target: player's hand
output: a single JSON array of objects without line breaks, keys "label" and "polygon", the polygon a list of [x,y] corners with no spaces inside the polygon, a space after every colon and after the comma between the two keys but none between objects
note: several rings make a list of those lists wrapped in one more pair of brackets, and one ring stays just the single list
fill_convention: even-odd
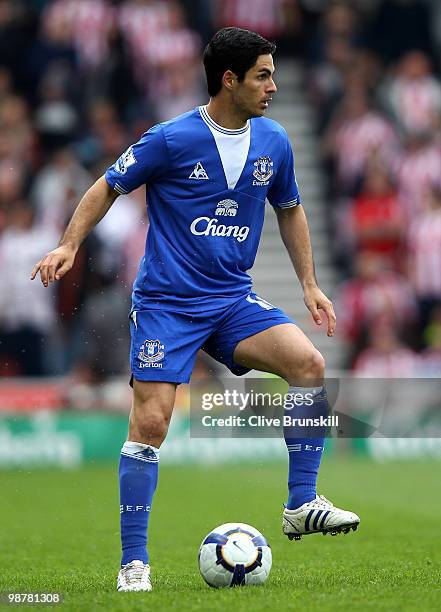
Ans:
[{"label": "player's hand", "polygon": [[322,325],[322,317],[319,311],[322,310],[326,314],[327,320],[327,336],[331,337],[334,335],[336,323],[336,317],[332,303],[320,289],[316,286],[314,287],[306,287],[304,291],[304,301],[314,320],[317,325]]},{"label": "player's hand", "polygon": [[73,267],[76,251],[67,245],[63,245],[46,254],[34,267],[31,274],[31,280],[34,280],[39,271],[43,286],[47,287],[49,283],[60,279]]}]

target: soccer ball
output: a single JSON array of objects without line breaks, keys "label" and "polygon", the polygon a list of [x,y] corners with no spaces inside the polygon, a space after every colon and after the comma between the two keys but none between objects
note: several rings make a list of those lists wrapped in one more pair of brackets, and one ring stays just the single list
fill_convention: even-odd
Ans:
[{"label": "soccer ball", "polygon": [[272,556],[271,549],[264,536],[252,526],[241,523],[227,523],[213,529],[204,539],[199,550],[198,562],[201,574],[207,584],[213,587],[227,587],[262,584],[267,578],[270,572],[272,563]]}]

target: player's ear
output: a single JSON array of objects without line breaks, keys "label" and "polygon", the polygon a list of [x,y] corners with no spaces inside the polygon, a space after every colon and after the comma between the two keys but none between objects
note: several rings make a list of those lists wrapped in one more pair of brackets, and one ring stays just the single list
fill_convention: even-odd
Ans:
[{"label": "player's ear", "polygon": [[224,74],[222,79],[222,83],[225,87],[225,88],[230,91],[234,88],[234,84],[237,80],[237,76],[230,70],[227,70]]}]

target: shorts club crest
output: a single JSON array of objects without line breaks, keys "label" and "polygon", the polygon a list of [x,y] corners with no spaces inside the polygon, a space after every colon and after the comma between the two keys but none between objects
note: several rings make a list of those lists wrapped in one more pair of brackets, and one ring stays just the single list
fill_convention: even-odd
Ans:
[{"label": "shorts club crest", "polygon": [[148,363],[152,363],[160,361],[164,358],[164,345],[158,340],[145,340],[138,355],[139,359],[144,362]]}]

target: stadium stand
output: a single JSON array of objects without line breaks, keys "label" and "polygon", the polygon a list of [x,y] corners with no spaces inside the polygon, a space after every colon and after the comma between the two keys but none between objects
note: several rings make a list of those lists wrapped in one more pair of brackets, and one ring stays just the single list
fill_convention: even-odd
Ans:
[{"label": "stadium stand", "polygon": [[134,272],[148,222],[143,209],[141,192],[120,199],[112,214],[87,240],[69,277],[49,292],[27,280],[35,255],[53,245],[82,192],[127,145],[153,124],[205,101],[199,51],[215,28],[228,24],[253,27],[276,39],[281,48],[277,76],[280,88],[271,114],[286,126],[294,144],[301,192],[309,213],[318,274],[324,289],[333,293],[341,323],[338,339],[331,344],[318,336],[307,321],[284,253],[279,245],[274,218],[269,213],[255,275],[257,290],[295,316],[322,350],[332,367],[362,368],[396,349],[413,358],[398,360],[394,373],[440,373],[441,243],[441,85],[440,80],[441,8],[437,0],[389,0],[365,1],[275,0],[208,3],[170,0],[0,0],[0,266],[3,288],[0,298],[0,372],[3,377],[78,375],[86,380],[101,380],[128,371],[123,359],[104,361],[96,345],[94,312],[104,302],[112,305],[107,328],[111,346],[100,349],[110,354],[123,335]]}]

